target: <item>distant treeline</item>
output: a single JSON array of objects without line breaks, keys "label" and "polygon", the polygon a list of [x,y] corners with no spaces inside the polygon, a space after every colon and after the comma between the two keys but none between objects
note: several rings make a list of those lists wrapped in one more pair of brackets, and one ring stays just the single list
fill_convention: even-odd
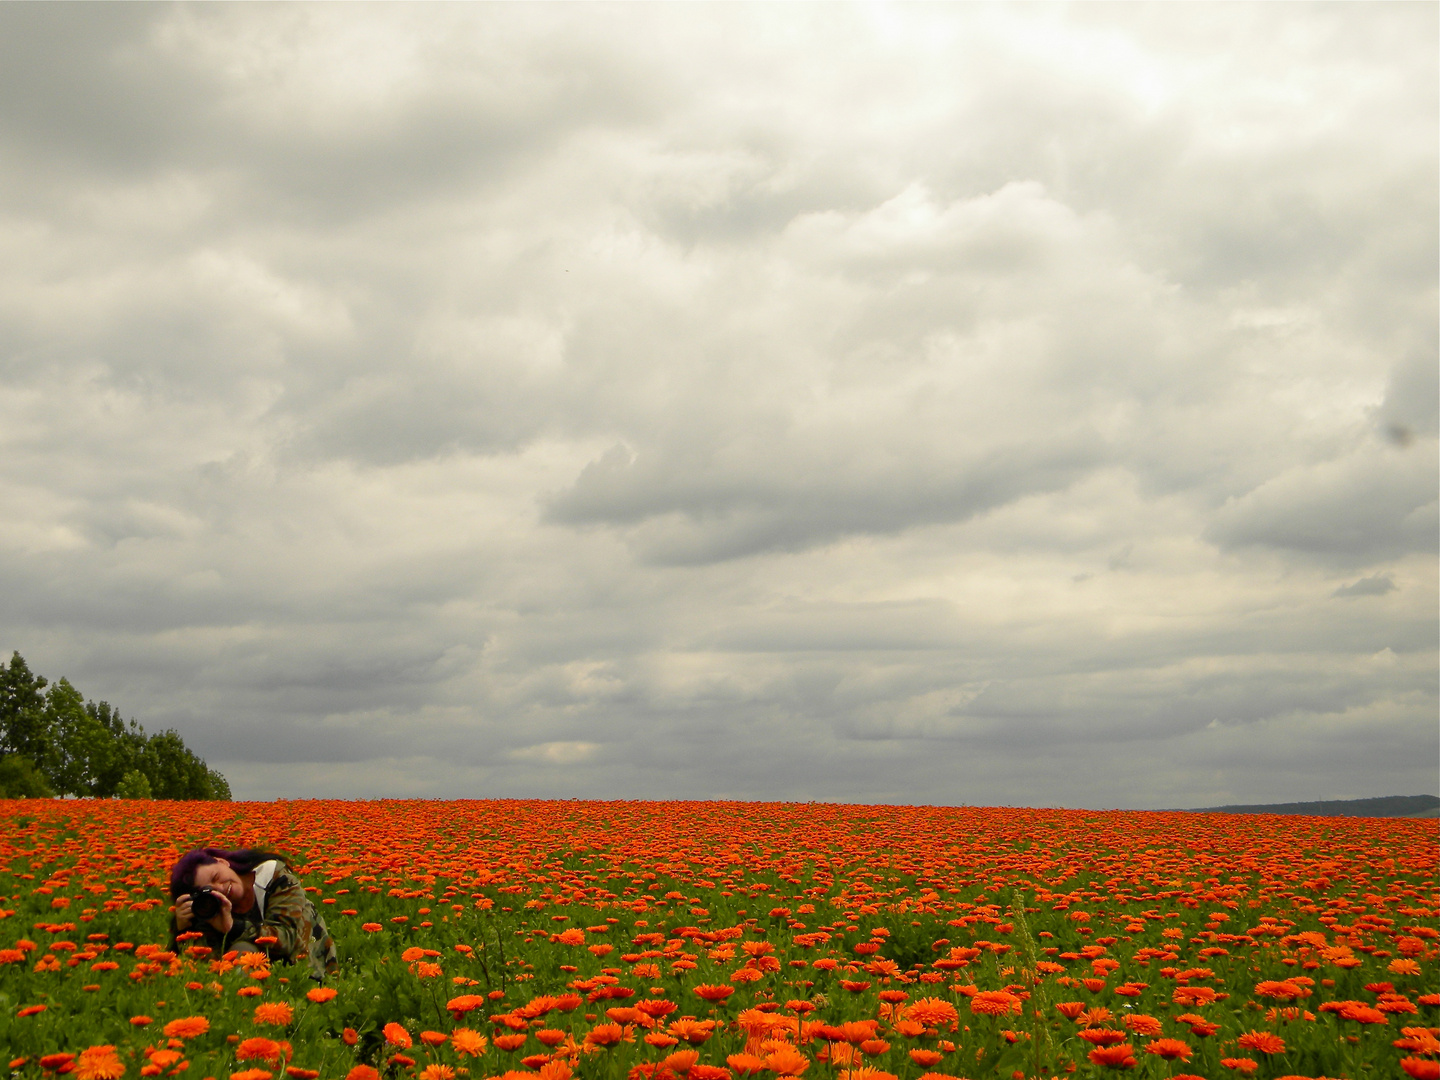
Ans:
[{"label": "distant treeline", "polygon": [[0,661],[0,798],[47,797],[56,795],[187,800],[230,800],[231,794],[227,780],[186,747],[179,735],[170,729],[149,736],[135,720],[126,721],[106,702],[87,701],[64,677],[54,684],[32,672],[17,651],[7,665]]},{"label": "distant treeline", "polygon": [[1348,800],[1321,800],[1317,801],[1258,805],[1232,805],[1202,809],[1191,812],[1246,814],[1272,814],[1324,816],[1371,817],[1434,817],[1440,807],[1440,797],[1432,795],[1414,795]]}]

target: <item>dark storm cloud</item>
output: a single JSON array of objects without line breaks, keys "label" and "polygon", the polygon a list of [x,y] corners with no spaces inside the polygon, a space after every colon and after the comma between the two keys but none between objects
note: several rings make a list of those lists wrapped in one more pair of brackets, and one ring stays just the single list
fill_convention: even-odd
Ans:
[{"label": "dark storm cloud", "polygon": [[1434,789],[1437,691],[1436,16],[1433,7],[873,8],[5,5],[0,15],[0,643],[154,727],[174,726],[245,794],[684,796],[1174,806]]}]

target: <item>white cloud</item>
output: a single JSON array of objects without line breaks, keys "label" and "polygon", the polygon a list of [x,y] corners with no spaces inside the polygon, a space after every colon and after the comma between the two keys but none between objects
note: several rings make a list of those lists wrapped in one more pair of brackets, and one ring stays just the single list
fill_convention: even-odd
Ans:
[{"label": "white cloud", "polygon": [[554,741],[518,748],[510,752],[510,758],[514,760],[537,762],[549,765],[567,766],[583,762],[592,757],[599,748],[598,744],[592,742],[570,741]]}]

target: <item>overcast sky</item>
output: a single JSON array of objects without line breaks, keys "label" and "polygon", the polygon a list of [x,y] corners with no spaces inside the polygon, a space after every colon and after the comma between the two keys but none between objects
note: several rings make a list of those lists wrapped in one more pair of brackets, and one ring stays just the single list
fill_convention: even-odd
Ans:
[{"label": "overcast sky", "polygon": [[0,648],[156,729],[173,727],[246,798],[334,795],[700,797],[1144,808],[1436,792],[1440,759],[1437,719],[1437,5],[164,6],[0,5]]}]

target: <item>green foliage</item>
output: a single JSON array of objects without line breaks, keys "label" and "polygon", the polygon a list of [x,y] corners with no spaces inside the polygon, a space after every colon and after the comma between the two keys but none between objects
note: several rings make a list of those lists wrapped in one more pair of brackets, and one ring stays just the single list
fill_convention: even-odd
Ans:
[{"label": "green foliage", "polygon": [[[64,678],[53,684],[32,672],[17,651],[7,665],[0,663],[0,755],[10,755],[23,761],[41,782],[45,795],[202,800],[230,800],[229,782],[189,749],[173,729],[149,735],[133,719],[127,722],[106,702],[86,701],[80,692]],[[0,773],[0,787],[7,787],[4,773]]]},{"label": "green foliage", "polygon": [[48,798],[53,796],[53,792],[48,785],[44,777],[30,760],[18,754],[11,754],[0,759],[0,798]]},{"label": "green foliage", "polygon": [[44,678],[32,673],[21,656],[15,652],[8,666],[0,665],[0,753],[21,755],[34,764],[49,758],[51,741],[45,719],[45,696],[43,692],[48,683]]},{"label": "green foliage", "polygon": [[149,780],[144,773],[136,769],[126,773],[117,786],[115,794],[119,799],[135,799],[146,800],[154,798]]},{"label": "green foliage", "polygon": [[170,799],[202,800],[211,798],[209,771],[205,763],[186,747],[178,734],[170,729],[150,737],[146,744],[141,759],[141,768],[150,779],[156,798]]},{"label": "green foliage", "polygon": [[227,780],[222,774],[213,769],[209,769],[210,799],[217,801],[232,801],[231,790]]}]

